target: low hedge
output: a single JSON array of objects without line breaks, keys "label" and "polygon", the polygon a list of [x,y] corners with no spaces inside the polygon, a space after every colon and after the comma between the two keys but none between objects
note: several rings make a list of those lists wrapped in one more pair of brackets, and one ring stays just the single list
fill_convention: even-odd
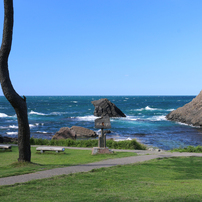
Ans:
[{"label": "low hedge", "polygon": [[184,148],[176,148],[170,151],[177,152],[188,152],[201,153],[202,151],[202,146],[198,145],[199,146],[188,146]]},{"label": "low hedge", "polygon": [[[90,147],[90,148],[99,146],[98,145],[98,140],[75,140],[69,139],[53,140],[41,139],[31,138],[30,140],[30,144],[33,145],[43,145],[60,146],[79,147]],[[107,140],[106,142],[106,146],[111,149],[131,149],[142,150],[146,150],[146,146],[138,142],[134,139],[132,140],[119,141]]]}]

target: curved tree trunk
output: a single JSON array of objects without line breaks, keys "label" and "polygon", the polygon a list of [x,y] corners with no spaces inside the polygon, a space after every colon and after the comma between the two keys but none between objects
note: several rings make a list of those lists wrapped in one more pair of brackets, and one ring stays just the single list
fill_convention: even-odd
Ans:
[{"label": "curved tree trunk", "polygon": [[18,123],[18,141],[19,153],[19,157],[18,161],[31,161],[30,140],[30,131],[27,112],[27,108],[26,99],[25,97],[23,98],[18,95],[14,89],[10,80],[8,68],[8,58],[10,53],[12,41],[13,25],[13,0],[4,0],[4,23],[3,36],[2,43],[0,51],[0,80],[3,92],[5,96],[10,103],[14,109],[17,115]]}]

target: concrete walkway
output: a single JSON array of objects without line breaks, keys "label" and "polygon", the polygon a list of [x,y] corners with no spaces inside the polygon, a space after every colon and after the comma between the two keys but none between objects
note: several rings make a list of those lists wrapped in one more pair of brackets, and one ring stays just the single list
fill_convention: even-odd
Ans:
[{"label": "concrete walkway", "polygon": [[[103,161],[86,164],[80,165],[72,166],[61,168],[57,168],[49,170],[43,171],[39,171],[35,173],[21,175],[2,178],[0,178],[0,186],[5,185],[11,185],[17,183],[22,183],[27,182],[32,180],[48,178],[59,175],[63,175],[63,174],[67,175],[72,173],[85,172],[91,171],[92,169],[96,169],[104,167],[108,167],[120,165],[132,164],[134,163],[146,161],[157,158],[173,157],[190,156],[197,156],[202,157],[202,153],[180,153],[176,152],[172,153],[163,151],[163,152],[152,151],[144,150],[146,151],[138,150],[131,150],[130,152],[134,152],[139,154],[139,156],[135,156],[122,158],[103,160]],[[124,150],[113,150],[116,151],[126,151]],[[71,148],[67,147],[70,149],[75,149]],[[83,149],[85,148],[81,148],[79,149]],[[125,150],[127,151],[129,152],[129,150]]]}]

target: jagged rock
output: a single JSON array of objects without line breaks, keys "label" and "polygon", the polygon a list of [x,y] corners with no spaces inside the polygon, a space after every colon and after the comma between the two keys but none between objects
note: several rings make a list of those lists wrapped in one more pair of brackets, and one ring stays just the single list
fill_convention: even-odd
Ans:
[{"label": "jagged rock", "polygon": [[79,137],[97,137],[97,134],[93,131],[89,129],[77,126],[72,126],[71,128],[65,127],[62,128],[57,132],[55,134],[52,138],[53,139],[66,139],[68,138],[75,139]]},{"label": "jagged rock", "polygon": [[201,91],[198,96],[197,96],[190,102],[182,107],[179,108],[169,113],[166,117],[168,120],[175,121],[188,124],[191,125],[198,126],[202,126],[202,91]]},{"label": "jagged rock", "polygon": [[126,115],[114,104],[107,99],[106,98],[102,98],[104,99],[100,99],[95,101],[90,102],[94,105],[95,109],[94,110],[94,115],[99,117],[108,115],[110,117],[126,117]]}]

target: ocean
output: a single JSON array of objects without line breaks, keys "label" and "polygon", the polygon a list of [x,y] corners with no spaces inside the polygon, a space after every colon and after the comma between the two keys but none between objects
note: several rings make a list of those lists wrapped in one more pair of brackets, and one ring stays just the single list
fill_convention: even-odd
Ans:
[{"label": "ocean", "polygon": [[[94,124],[95,119],[98,118],[93,115],[94,107],[91,101],[100,99],[101,98],[107,98],[112,102],[126,114],[126,118],[111,118],[111,133],[107,133],[107,138],[124,139],[130,138],[133,139],[135,138],[142,143],[148,146],[151,146],[166,150],[174,148],[183,147],[190,145],[202,145],[202,129],[199,127],[195,127],[180,123],[168,121],[165,117],[171,111],[178,108],[191,101],[196,96],[27,96],[28,115],[31,133],[31,137],[38,138],[51,139],[54,134],[62,127],[80,126],[88,128],[95,131],[99,134],[101,130],[95,129]],[[0,135],[4,136],[17,137],[18,131],[17,117],[14,110],[5,98],[6,97],[0,96]]]}]

